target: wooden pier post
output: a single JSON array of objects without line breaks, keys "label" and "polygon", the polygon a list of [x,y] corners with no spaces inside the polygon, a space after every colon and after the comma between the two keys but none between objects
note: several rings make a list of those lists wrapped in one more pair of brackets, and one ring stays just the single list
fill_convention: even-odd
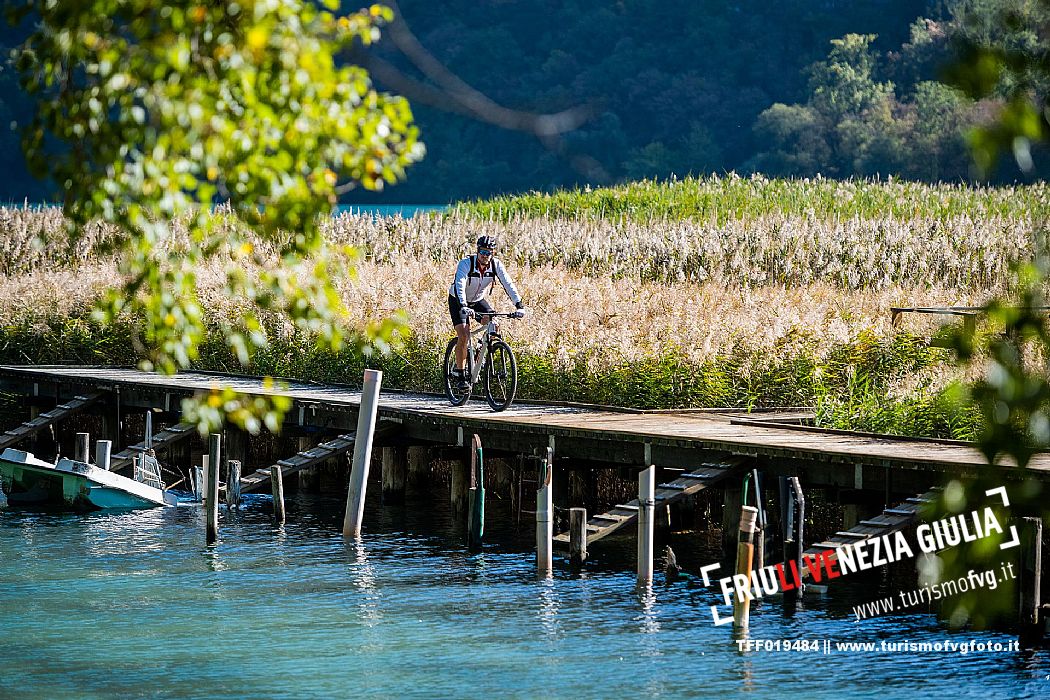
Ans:
[{"label": "wooden pier post", "polygon": [[238,508],[241,498],[240,480],[241,474],[241,462],[238,460],[228,460],[226,499],[228,509]]},{"label": "wooden pier post", "polygon": [[378,402],[382,379],[382,372],[377,370],[365,370],[361,397],[356,436],[343,531],[344,538],[355,538],[360,536],[365,500],[366,491]]},{"label": "wooden pier post", "polygon": [[[798,477],[783,477],[783,486],[781,493],[782,531],[783,559],[785,563],[794,561],[796,569],[801,573],[803,569],[805,500]],[[799,585],[783,592],[782,601],[786,613],[792,614],[804,589],[804,585],[800,581]]]},{"label": "wooden pier post", "polygon": [[570,509],[569,525],[570,541],[570,564],[575,568],[580,568],[587,558],[587,512],[586,508],[575,507]]},{"label": "wooden pier post", "polygon": [[282,525],[285,523],[286,517],[283,482],[283,474],[279,465],[271,465],[271,485],[272,489],[275,524]]},{"label": "wooden pier post", "polygon": [[1020,569],[1018,578],[1020,638],[1025,645],[1042,639],[1041,610],[1041,591],[1042,547],[1043,521],[1038,517],[1024,517],[1020,523]]},{"label": "wooden pier post", "polygon": [[381,464],[382,476],[382,504],[387,505],[396,505],[404,503],[407,474],[407,449],[403,446],[390,446],[382,448],[382,460]]},{"label": "wooden pier post", "polygon": [[737,542],[736,532],[739,526],[740,508],[742,501],[742,491],[741,482],[734,477],[729,477],[723,490],[722,531],[722,542],[723,558],[728,559],[735,554]]},{"label": "wooden pier post", "polygon": [[457,458],[452,462],[451,477],[451,514],[455,523],[462,523],[468,515],[470,482],[469,467],[462,458]]},{"label": "wooden pier post", "polygon": [[209,474],[209,455],[205,454],[201,456],[201,479],[198,485],[198,498],[203,503],[205,502],[206,484],[210,481]]},{"label": "wooden pier post", "polygon": [[553,468],[553,449],[547,447],[547,458],[541,462],[537,492],[536,521],[537,561],[537,573],[539,577],[548,577],[552,576],[553,498],[552,480]]},{"label": "wooden pier post", "polygon": [[76,436],[74,456],[74,460],[79,462],[90,463],[90,437],[89,433],[81,432],[77,432]]},{"label": "wooden pier post", "polygon": [[[753,540],[756,529],[757,509],[750,506],[741,506],[741,513],[738,537],[738,543],[735,573],[739,575],[751,576],[754,552]],[[739,600],[739,596],[735,595],[733,599],[734,615],[734,630],[747,630],[749,623],[750,599],[745,595],[743,601]]]},{"label": "wooden pier post", "polygon": [[218,468],[220,457],[221,434],[210,434],[209,439],[209,466],[206,481],[206,511],[207,515],[206,538],[207,545],[214,544],[218,538],[218,509],[219,475]]},{"label": "wooden pier post", "polygon": [[195,501],[203,502],[204,469],[199,466],[192,466],[190,479],[191,481],[191,490]]},{"label": "wooden pier post", "polygon": [[96,442],[96,456],[95,463],[97,467],[109,471],[111,464],[111,458],[112,442],[108,440],[100,440]]},{"label": "wooden pier post", "polygon": [[408,486],[414,489],[419,489],[427,483],[429,475],[430,457],[430,448],[421,446],[413,446],[407,448],[407,482]]},{"label": "wooden pier post", "polygon": [[482,446],[479,436],[475,434],[472,440],[471,469],[471,487],[469,491],[468,534],[468,547],[473,550],[481,549],[484,534],[485,502],[484,469]]},{"label": "wooden pier post", "polygon": [[653,578],[653,555],[655,502],[654,498],[656,477],[656,466],[649,466],[640,472],[638,478],[638,496],[639,508],[638,512],[637,573],[637,581],[639,586],[646,586],[651,585]]}]

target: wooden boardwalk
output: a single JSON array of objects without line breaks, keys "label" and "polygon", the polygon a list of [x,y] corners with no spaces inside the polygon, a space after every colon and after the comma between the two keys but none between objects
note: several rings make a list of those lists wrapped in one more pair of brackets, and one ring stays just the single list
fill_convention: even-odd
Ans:
[{"label": "wooden boardwalk", "polygon": [[[676,466],[656,455],[684,448],[695,450],[678,464],[687,468],[724,456],[758,457],[768,460],[798,460],[836,468],[851,479],[854,471],[874,467],[972,474],[989,468],[986,461],[976,448],[965,443],[842,433],[795,426],[736,419],[695,411],[644,412],[574,405],[516,404],[503,413],[492,413],[484,403],[476,401],[455,408],[440,396],[386,390],[381,395],[378,413],[382,421],[401,424],[400,437],[465,446],[464,435],[477,432],[489,443],[511,450],[541,449],[554,444],[559,458],[584,458],[638,465],[649,463]],[[346,386],[291,382],[280,388],[265,388],[262,378],[190,372],[167,376],[120,368],[53,366],[0,366],[0,386],[25,393],[40,384],[51,384],[79,394],[120,391],[122,405],[176,405],[180,397],[225,386],[250,394],[283,394],[293,399],[293,408],[287,419],[345,431],[352,428],[361,392]],[[1050,455],[1040,454],[1033,458],[1024,476],[1050,479]],[[706,459],[696,458],[696,449],[710,452]]]},{"label": "wooden boardwalk", "polygon": [[[744,466],[730,462],[726,463],[705,464],[677,477],[669,482],[657,484],[654,493],[654,500],[657,507],[667,506],[694,494],[731,476],[743,474],[747,470]],[[618,505],[605,513],[592,516],[587,523],[587,542],[590,544],[610,535],[620,529],[637,521],[639,506],[638,498],[627,503]],[[570,543],[570,536],[567,532],[555,536],[553,540],[556,546],[568,547]]]}]

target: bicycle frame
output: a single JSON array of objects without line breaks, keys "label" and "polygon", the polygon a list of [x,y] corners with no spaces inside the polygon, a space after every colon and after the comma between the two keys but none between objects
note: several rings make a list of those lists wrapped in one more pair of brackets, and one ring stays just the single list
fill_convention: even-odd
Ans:
[{"label": "bicycle frame", "polygon": [[491,336],[499,333],[499,327],[494,314],[488,323],[481,325],[475,330],[470,332],[467,345],[466,367],[469,371],[469,382],[472,384],[476,383],[488,359],[488,348]]}]

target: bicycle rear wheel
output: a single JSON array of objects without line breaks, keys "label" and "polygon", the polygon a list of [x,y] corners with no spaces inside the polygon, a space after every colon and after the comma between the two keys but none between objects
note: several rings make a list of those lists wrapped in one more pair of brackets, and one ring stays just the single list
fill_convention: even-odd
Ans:
[{"label": "bicycle rear wheel", "polygon": [[516,361],[513,351],[506,342],[499,340],[491,343],[489,347],[488,358],[484,371],[486,397],[491,408],[495,411],[505,410],[514,401],[517,384],[517,374]]},{"label": "bicycle rear wheel", "polygon": [[443,383],[446,396],[451,403],[456,406],[463,405],[469,399],[471,392],[471,385],[469,384],[464,388],[460,388],[458,382],[452,378],[452,373],[455,367],[455,357],[456,339],[450,340],[446,349],[443,367]]}]

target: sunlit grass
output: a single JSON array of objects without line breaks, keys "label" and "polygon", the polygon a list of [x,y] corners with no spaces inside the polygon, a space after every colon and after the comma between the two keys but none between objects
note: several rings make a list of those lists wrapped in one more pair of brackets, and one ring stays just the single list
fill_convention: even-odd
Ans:
[{"label": "sunlit grass", "polygon": [[[262,314],[271,343],[249,368],[241,368],[223,344],[220,330],[239,302],[222,297],[223,259],[196,270],[211,328],[198,364],[201,368],[262,373],[322,381],[356,382],[367,365],[385,370],[385,386],[438,391],[440,356],[451,331],[445,302],[454,264],[483,232],[502,239],[501,255],[518,281],[532,314],[526,321],[508,324],[505,332],[519,354],[522,398],[573,400],[649,408],[815,406],[822,425],[961,438],[972,437],[978,426],[974,412],[957,401],[949,387],[962,377],[947,352],[927,345],[937,323],[925,317],[906,318],[901,329],[890,325],[889,306],[977,305],[1008,292],[1011,263],[1037,253],[1034,235],[1047,206],[1045,186],[989,189],[892,183],[758,180],[732,177],[665,184],[643,182],[614,191],[565,193],[466,206],[448,214],[409,219],[340,215],[324,225],[330,243],[355,245],[362,253],[355,277],[339,283],[349,326],[360,326],[404,309],[411,331],[387,357],[317,350],[278,316]],[[107,248],[117,231],[90,226],[69,242],[57,211],[0,207],[0,362],[134,362],[140,353],[135,318],[105,329],[89,321],[91,304],[119,275]],[[281,264],[273,245],[256,241],[262,267]],[[168,248],[179,249],[186,232],[176,224]],[[245,261],[249,278],[262,270]]]}]

